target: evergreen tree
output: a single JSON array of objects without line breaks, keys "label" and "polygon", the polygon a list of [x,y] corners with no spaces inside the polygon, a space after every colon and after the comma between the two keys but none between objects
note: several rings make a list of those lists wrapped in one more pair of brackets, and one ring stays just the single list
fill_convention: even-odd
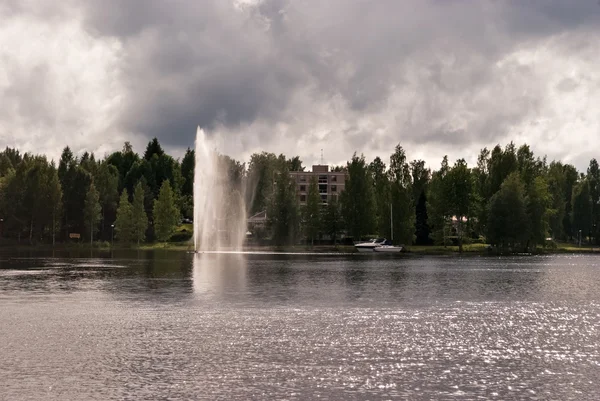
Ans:
[{"label": "evergreen tree", "polygon": [[154,201],[153,215],[154,219],[154,229],[156,237],[159,241],[165,242],[168,241],[174,232],[180,218],[179,211],[175,204],[175,201],[169,180],[165,180],[161,187],[158,199]]},{"label": "evergreen tree", "polygon": [[195,150],[191,150],[188,148],[181,163],[181,173],[184,181],[182,188],[182,195],[185,196],[193,197],[194,176],[195,162]]},{"label": "evergreen tree", "polygon": [[591,236],[593,237],[596,244],[598,243],[598,232],[600,229],[600,168],[596,159],[592,159],[587,170],[587,177],[589,184],[591,203]]},{"label": "evergreen tree", "polygon": [[117,239],[124,244],[130,244],[134,239],[134,230],[133,211],[131,203],[129,201],[127,191],[123,189],[120,199],[117,211],[115,225],[115,230],[117,234]]},{"label": "evergreen tree", "polygon": [[574,230],[572,226],[572,209],[573,211],[572,198],[573,190],[578,180],[578,173],[575,167],[569,164],[565,164],[563,168],[565,180],[564,192],[565,200],[565,216],[563,220],[563,225],[566,236],[568,239],[572,239],[574,234]]},{"label": "evergreen tree", "polygon": [[157,138],[155,136],[148,144],[146,150],[144,154],[144,159],[150,161],[155,155],[159,157],[163,156],[165,154],[164,151],[159,143]]},{"label": "evergreen tree", "polygon": [[430,243],[429,234],[430,236],[430,231],[427,219],[428,219],[426,197],[427,187],[430,181],[431,171],[425,167],[425,162],[422,160],[413,160],[410,164],[412,178],[413,200],[415,208],[415,243],[418,245],[426,245]]},{"label": "evergreen tree", "polygon": [[146,231],[148,227],[148,218],[145,210],[145,206],[144,202],[145,198],[145,193],[141,182],[139,182],[135,188],[133,199],[132,209],[133,231],[134,240],[136,241],[138,245],[145,240],[146,236]]},{"label": "evergreen tree", "polygon": [[592,226],[592,201],[588,179],[584,179],[576,184],[573,189],[572,200],[572,227],[576,235],[583,239],[590,234]]},{"label": "evergreen tree", "polygon": [[56,241],[56,235],[60,229],[60,221],[62,206],[62,197],[63,195],[62,190],[56,169],[54,167],[49,180],[47,184],[48,186],[48,191],[47,195],[49,204],[51,208],[51,213],[52,221],[51,226],[52,242],[53,247]]},{"label": "evergreen tree", "polygon": [[94,243],[93,242],[93,238],[94,234],[98,231],[98,224],[101,218],[101,207],[99,201],[99,195],[93,183],[91,183],[88,190],[85,200],[84,207],[84,217],[86,224],[85,224],[87,229],[90,234],[90,244]]}]

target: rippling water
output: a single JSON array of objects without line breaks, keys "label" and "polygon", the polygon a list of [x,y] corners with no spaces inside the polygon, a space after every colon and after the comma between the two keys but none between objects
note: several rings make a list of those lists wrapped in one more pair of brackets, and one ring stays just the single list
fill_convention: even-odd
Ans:
[{"label": "rippling water", "polygon": [[396,258],[366,256],[344,257],[340,256],[198,255],[170,252],[108,255],[104,257],[0,257],[0,400],[216,399],[500,399],[599,399],[600,390],[600,264],[595,256],[561,256],[508,258],[446,257]]}]

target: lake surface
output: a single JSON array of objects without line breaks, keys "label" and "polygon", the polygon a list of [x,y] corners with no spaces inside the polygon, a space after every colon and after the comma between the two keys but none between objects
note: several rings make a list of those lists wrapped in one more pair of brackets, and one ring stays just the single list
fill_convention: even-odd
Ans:
[{"label": "lake surface", "polygon": [[413,257],[261,255],[197,255],[173,252],[151,252],[98,255],[0,255],[0,400],[35,400],[316,399],[342,400],[365,399],[554,399],[593,400],[600,395],[600,258],[591,255],[500,258],[482,257]]}]

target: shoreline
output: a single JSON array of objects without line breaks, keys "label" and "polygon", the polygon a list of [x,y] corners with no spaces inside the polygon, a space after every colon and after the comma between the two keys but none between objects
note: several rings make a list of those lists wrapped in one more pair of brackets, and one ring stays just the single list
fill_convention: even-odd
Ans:
[{"label": "shoreline", "polygon": [[[513,253],[502,253],[490,252],[484,244],[464,245],[462,254],[458,250],[458,246],[438,246],[434,245],[424,246],[414,246],[406,247],[406,251],[399,254],[384,254],[372,253],[377,255],[402,257],[411,256],[441,256],[445,255],[458,256],[504,256],[527,255],[576,254],[600,254],[600,246],[591,246],[587,245],[580,247],[572,244],[562,243],[555,248],[538,248],[536,252],[528,253],[517,252]],[[0,245],[0,253],[36,251],[57,251],[61,252],[66,251],[116,252],[137,251],[159,251],[194,252],[193,246],[189,243],[153,243],[148,244],[129,246],[90,246],[90,244],[58,244],[54,246],[45,244],[41,245],[9,244]],[[351,245],[318,245],[314,246],[295,245],[291,246],[244,246],[241,253],[310,254],[371,255],[371,253],[360,253]],[[229,252],[226,248],[223,252]]]}]

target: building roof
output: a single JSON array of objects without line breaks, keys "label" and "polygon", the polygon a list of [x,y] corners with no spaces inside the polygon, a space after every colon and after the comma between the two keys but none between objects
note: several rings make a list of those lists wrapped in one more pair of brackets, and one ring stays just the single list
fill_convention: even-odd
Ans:
[{"label": "building roof", "polygon": [[264,222],[267,218],[267,212],[265,211],[261,211],[252,216],[248,218],[248,222],[253,223],[260,223]]}]

